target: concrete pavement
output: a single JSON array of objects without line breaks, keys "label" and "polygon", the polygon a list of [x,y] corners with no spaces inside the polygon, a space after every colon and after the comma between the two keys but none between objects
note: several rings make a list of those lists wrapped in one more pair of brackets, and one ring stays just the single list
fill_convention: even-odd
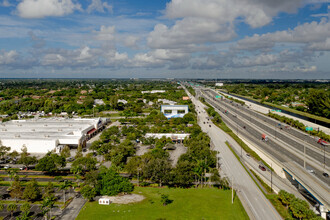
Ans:
[{"label": "concrete pavement", "polygon": [[214,150],[219,151],[221,156],[222,167],[221,167],[226,175],[231,182],[233,179],[233,186],[237,191],[238,195],[241,200],[251,219],[281,219],[281,217],[259,189],[245,170],[230,150],[225,143],[227,141],[233,145],[238,145],[235,141],[224,132],[209,121],[207,124],[202,123],[206,121],[208,116],[204,109],[204,105],[198,100],[191,96],[191,100],[192,100],[196,107],[197,112],[201,112],[198,115],[199,124],[204,132],[208,133],[214,145]]}]

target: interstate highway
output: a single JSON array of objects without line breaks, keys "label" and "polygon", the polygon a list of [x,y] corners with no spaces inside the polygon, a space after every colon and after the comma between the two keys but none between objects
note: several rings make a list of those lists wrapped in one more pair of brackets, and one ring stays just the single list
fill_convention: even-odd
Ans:
[{"label": "interstate highway", "polygon": [[[323,177],[322,173],[324,170],[324,152],[320,149],[311,144],[307,143],[292,134],[298,133],[298,136],[302,134],[298,131],[298,132],[293,131],[296,129],[290,129],[292,133],[287,133],[285,129],[280,129],[278,126],[279,122],[266,116],[256,113],[240,105],[233,103],[231,103],[227,100],[222,100],[221,103],[212,99],[212,97],[215,97],[215,92],[212,93],[208,90],[203,93],[206,95],[217,104],[217,106],[223,113],[226,109],[229,113],[227,115],[231,116],[231,120],[233,120],[235,125],[240,125],[240,130],[245,125],[247,131],[251,133],[260,140],[262,132],[272,136],[267,143],[275,149],[279,147],[291,148],[291,153],[295,156],[291,158],[299,164],[303,165],[304,151],[304,144],[306,147],[306,155],[307,167],[312,167],[315,169],[321,171],[316,175],[320,178],[328,184],[329,184],[329,178]],[[329,154],[330,153],[326,152],[325,157],[325,171],[329,173],[329,166],[330,162],[329,158]],[[302,135],[307,139],[312,139],[308,136]],[[285,152],[286,156],[290,152]]]}]

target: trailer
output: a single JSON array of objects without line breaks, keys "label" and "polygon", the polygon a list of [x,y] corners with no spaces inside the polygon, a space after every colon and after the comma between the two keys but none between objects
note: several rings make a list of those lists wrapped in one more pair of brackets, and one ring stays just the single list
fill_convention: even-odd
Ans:
[{"label": "trailer", "polygon": [[266,134],[262,134],[262,137],[261,137],[263,141],[268,141],[268,136]]}]

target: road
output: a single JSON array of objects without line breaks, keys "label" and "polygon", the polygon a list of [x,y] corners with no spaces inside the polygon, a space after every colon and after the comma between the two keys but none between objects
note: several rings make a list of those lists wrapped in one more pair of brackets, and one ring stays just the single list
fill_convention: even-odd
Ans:
[{"label": "road", "polygon": [[[274,125],[277,126],[279,122],[257,113],[246,114],[247,109],[239,105],[231,103],[227,100],[222,100],[220,103],[211,99],[214,96],[206,92],[205,96],[211,104],[215,105],[220,111],[222,114],[226,109],[228,113],[223,118],[225,122],[233,127],[237,133],[246,133],[249,138],[253,138],[255,142],[261,139],[261,134],[264,133],[271,137],[266,143],[260,144],[266,149],[276,156],[282,162],[288,161],[280,155],[288,157],[290,161],[294,161],[304,167],[304,150],[306,150],[306,168],[315,170],[315,175],[324,182],[329,185],[330,183],[329,178],[325,178],[322,174],[324,172],[329,172],[329,166],[330,164],[329,155],[326,151],[325,154],[314,146],[315,145],[308,144],[296,137],[286,132],[286,129],[274,128]],[[296,129],[291,128],[291,133]],[[244,125],[246,129],[242,131]],[[229,120],[226,120],[226,116]],[[269,123],[266,121],[272,121]],[[307,135],[306,139],[308,139]]]},{"label": "road", "polygon": [[[269,126],[266,121],[261,121],[257,117],[253,117],[258,113],[251,114],[249,118],[245,114],[245,108],[236,109],[230,105],[234,103],[228,103],[225,101],[218,102],[213,99],[213,94],[211,95],[206,92],[203,96],[212,105],[217,109],[225,123],[240,135],[242,135],[251,142],[256,144],[260,148],[264,150],[281,163],[283,168],[290,172],[297,180],[300,179],[301,183],[320,200],[328,208],[330,203],[329,200],[330,196],[329,179],[322,176],[323,169],[328,172],[328,167],[326,163],[325,169],[318,160],[321,158],[319,153],[312,146],[308,145],[306,148],[311,151],[306,151],[306,167],[313,166],[315,170],[314,174],[309,173],[303,167],[305,155],[303,152],[299,152],[299,146],[288,144],[296,138],[285,134],[281,136],[279,135],[284,131],[279,128],[276,134],[269,132]],[[267,142],[261,141],[261,133],[265,133],[271,138]],[[229,113],[224,113],[226,109]],[[325,158],[329,158],[327,154]],[[288,142],[286,138],[290,139]]]},{"label": "road", "polygon": [[233,139],[220,129],[211,122],[208,124],[204,124],[203,122],[207,121],[208,116],[204,109],[204,105],[198,100],[191,96],[191,100],[192,100],[196,107],[197,112],[199,112],[198,117],[199,124],[204,132],[208,133],[214,145],[214,150],[219,151],[218,158],[221,158],[222,167],[223,171],[232,182],[233,179],[233,186],[237,191],[237,193],[249,215],[250,219],[281,219],[281,217],[259,189],[243,167],[234,155],[230,150],[225,143],[227,141],[233,145],[238,145]]}]

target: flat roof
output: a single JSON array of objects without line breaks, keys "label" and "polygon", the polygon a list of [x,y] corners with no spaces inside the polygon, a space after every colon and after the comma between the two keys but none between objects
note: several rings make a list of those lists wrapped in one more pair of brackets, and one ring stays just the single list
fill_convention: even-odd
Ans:
[{"label": "flat roof", "polygon": [[86,119],[76,118],[72,119],[60,118],[38,118],[40,119],[20,120],[14,120],[2,123],[0,123],[0,140],[3,139],[68,139],[82,136],[82,132],[87,133],[89,129],[95,128],[100,121],[100,118]]}]

